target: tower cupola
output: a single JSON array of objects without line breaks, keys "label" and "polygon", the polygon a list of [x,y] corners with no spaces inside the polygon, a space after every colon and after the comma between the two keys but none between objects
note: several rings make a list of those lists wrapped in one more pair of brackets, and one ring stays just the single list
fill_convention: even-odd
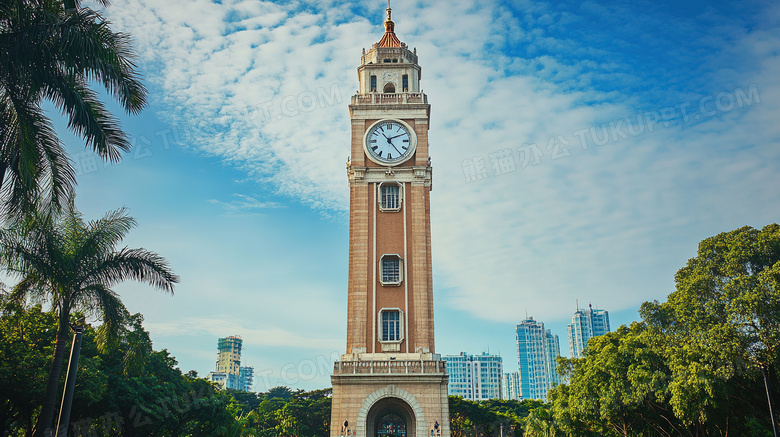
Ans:
[{"label": "tower cupola", "polygon": [[387,17],[384,23],[385,32],[379,42],[373,44],[369,50],[364,52],[361,58],[361,64],[358,68],[358,76],[360,83],[359,94],[378,93],[388,94],[403,93],[420,93],[421,68],[418,64],[418,58],[415,50],[411,51],[405,43],[400,41],[394,31],[395,25],[391,17],[392,10],[388,1]]}]

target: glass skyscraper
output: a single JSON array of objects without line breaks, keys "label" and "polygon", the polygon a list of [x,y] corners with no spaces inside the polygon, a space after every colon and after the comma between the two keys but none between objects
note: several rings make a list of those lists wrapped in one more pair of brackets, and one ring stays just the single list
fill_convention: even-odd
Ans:
[{"label": "glass skyscraper", "polygon": [[593,309],[590,304],[587,309],[577,309],[572,318],[572,323],[568,325],[567,330],[569,345],[569,351],[572,358],[580,358],[590,338],[605,334],[610,331],[609,315],[607,310]]},{"label": "glass skyscraper", "polygon": [[547,400],[547,391],[561,382],[556,370],[557,366],[556,360],[560,353],[559,338],[549,330],[544,329],[544,323],[535,321],[532,316],[517,324],[516,335],[518,354],[518,361],[521,399],[536,399]]}]

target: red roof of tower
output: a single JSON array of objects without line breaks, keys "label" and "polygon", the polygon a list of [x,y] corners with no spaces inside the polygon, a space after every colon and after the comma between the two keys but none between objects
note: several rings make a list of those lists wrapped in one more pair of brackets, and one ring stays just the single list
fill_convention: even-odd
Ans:
[{"label": "red roof of tower", "polygon": [[389,0],[388,1],[387,18],[384,24],[385,26],[385,33],[382,38],[378,43],[378,47],[401,47],[401,42],[397,37],[394,32],[394,23],[391,19],[391,9],[389,5]]}]

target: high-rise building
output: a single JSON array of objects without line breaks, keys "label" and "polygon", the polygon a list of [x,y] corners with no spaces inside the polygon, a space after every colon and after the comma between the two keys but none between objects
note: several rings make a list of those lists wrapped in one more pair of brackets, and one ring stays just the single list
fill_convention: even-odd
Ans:
[{"label": "high-rise building", "polygon": [[238,390],[249,392],[252,391],[253,385],[254,367],[248,366],[244,366],[239,368],[238,386]]},{"label": "high-rise building", "polygon": [[215,371],[208,374],[207,379],[220,384],[223,388],[247,391],[251,391],[253,380],[253,367],[241,367],[241,356],[243,339],[239,336],[231,336],[218,339],[218,354]]},{"label": "high-rise building", "polygon": [[557,371],[557,359],[560,355],[560,351],[559,336],[551,333],[551,332],[548,328],[545,332],[545,339],[547,350],[547,355],[546,353],[548,370],[547,372],[550,388],[560,384],[560,376]]},{"label": "high-rise building", "polygon": [[229,374],[234,374],[238,375],[240,365],[242,348],[242,338],[239,336],[230,336],[228,337],[218,339],[218,356],[216,364],[216,372],[225,372]]},{"label": "high-rise building", "polygon": [[357,68],[358,88],[349,105],[350,152],[346,170],[349,186],[349,243],[346,351],[335,364],[332,377],[331,437],[353,435],[357,437],[450,436],[446,365],[434,348],[434,332],[430,200],[432,185],[432,172],[428,140],[430,106],[420,86],[421,72],[416,49],[411,49],[396,36],[389,6],[381,39],[363,51]]},{"label": "high-rise building", "polygon": [[502,399],[511,400],[522,400],[520,384],[520,376],[519,372],[512,372],[503,374],[502,383]]},{"label": "high-rise building", "polygon": [[558,336],[545,329],[543,323],[535,321],[533,317],[529,317],[516,326],[516,336],[518,351],[518,358],[521,399],[540,399],[546,401],[548,390],[559,383],[559,378],[556,370],[557,366],[556,359],[560,354]]},{"label": "high-rise building", "polygon": [[442,357],[446,362],[447,373],[449,377],[448,394],[454,396],[460,396],[466,399],[475,401],[501,398],[502,377],[503,369],[502,358],[497,355],[491,355],[485,352],[479,355],[470,355],[462,352],[458,355],[447,355]]},{"label": "high-rise building", "polygon": [[572,318],[572,322],[567,326],[567,330],[569,345],[569,351],[572,358],[580,358],[590,338],[605,334],[610,331],[609,316],[608,311],[599,309],[593,309],[590,303],[587,309],[577,309]]}]

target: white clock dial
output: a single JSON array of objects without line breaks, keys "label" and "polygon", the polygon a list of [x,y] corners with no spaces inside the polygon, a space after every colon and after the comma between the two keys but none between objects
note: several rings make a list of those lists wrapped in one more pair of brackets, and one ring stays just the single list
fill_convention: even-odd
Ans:
[{"label": "white clock dial", "polygon": [[370,159],[378,163],[388,165],[393,165],[401,163],[407,160],[414,152],[416,145],[416,138],[413,131],[404,123],[397,120],[380,120],[371,126],[366,133],[364,140],[364,147]]}]

